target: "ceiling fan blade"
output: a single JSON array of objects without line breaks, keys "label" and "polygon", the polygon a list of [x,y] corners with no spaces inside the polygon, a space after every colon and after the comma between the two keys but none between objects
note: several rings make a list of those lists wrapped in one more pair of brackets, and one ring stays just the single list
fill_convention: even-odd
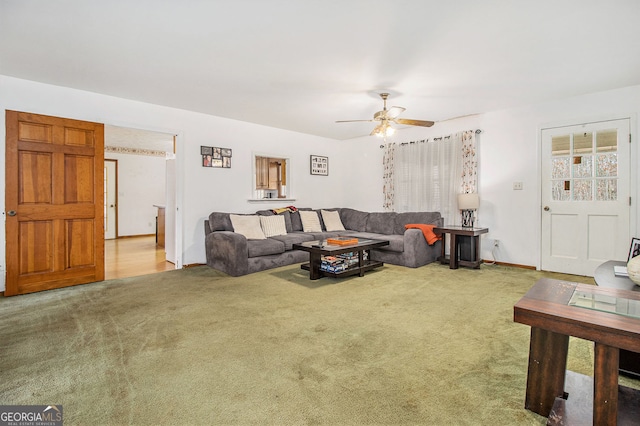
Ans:
[{"label": "ceiling fan blade", "polygon": [[403,107],[393,106],[387,110],[386,116],[391,119],[398,117],[402,112],[406,110],[407,109]]},{"label": "ceiling fan blade", "polygon": [[398,118],[394,120],[397,124],[402,124],[415,126],[430,127],[434,125],[433,121],[418,120],[410,119],[406,119]]},{"label": "ceiling fan blade", "polygon": [[374,121],[370,119],[366,120],[366,119],[364,120],[339,120],[334,122],[338,123],[353,122],[370,122]]}]

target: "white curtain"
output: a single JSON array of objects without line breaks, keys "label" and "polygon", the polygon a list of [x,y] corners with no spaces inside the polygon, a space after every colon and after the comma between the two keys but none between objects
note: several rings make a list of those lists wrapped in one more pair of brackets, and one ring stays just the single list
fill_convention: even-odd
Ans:
[{"label": "white curtain", "polygon": [[394,210],[398,212],[419,211],[439,211],[443,217],[445,224],[460,224],[460,213],[457,206],[457,194],[462,192],[463,172],[463,143],[470,138],[476,140],[472,132],[462,132],[430,141],[420,141],[397,145],[394,154]]}]

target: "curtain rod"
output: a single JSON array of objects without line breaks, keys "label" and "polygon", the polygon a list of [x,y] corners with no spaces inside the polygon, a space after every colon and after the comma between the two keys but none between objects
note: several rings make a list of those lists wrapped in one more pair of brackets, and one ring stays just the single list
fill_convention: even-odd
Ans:
[{"label": "curtain rod", "polygon": [[[422,139],[424,140],[400,143],[399,145],[402,146],[410,144],[421,143],[430,141],[428,139],[426,140]],[[448,135],[446,136],[433,138],[434,141],[439,140],[445,139],[449,139],[452,135]],[[483,130],[479,129],[475,129],[475,134],[481,134]],[[384,148],[385,145],[380,145],[380,148]]]}]

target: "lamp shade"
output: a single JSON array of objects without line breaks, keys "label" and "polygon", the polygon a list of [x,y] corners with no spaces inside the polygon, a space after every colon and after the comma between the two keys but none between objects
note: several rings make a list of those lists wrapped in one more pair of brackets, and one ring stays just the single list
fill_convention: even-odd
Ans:
[{"label": "lamp shade", "polygon": [[479,206],[479,197],[477,193],[465,193],[461,194],[458,194],[458,208],[461,210],[476,210]]}]

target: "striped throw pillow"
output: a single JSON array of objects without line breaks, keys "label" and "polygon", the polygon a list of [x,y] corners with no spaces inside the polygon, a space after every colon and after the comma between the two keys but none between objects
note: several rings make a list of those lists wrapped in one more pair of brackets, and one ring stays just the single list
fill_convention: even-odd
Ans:
[{"label": "striped throw pillow", "polygon": [[264,234],[266,237],[270,237],[280,235],[287,235],[285,220],[284,216],[280,215],[274,215],[272,216],[260,216],[260,224]]}]

